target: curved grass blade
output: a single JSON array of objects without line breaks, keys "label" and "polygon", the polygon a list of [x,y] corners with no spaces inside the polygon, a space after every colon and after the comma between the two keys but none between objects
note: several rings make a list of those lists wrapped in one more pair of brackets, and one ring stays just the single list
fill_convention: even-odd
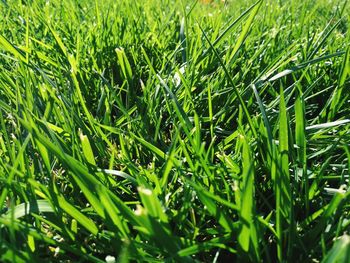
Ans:
[{"label": "curved grass blade", "polygon": [[32,213],[45,213],[49,212],[52,213],[56,211],[51,207],[51,206],[50,202],[46,200],[37,200],[27,203],[23,203],[16,206],[14,208],[9,210],[6,214],[1,217],[9,219],[11,218],[16,219],[23,217]]}]

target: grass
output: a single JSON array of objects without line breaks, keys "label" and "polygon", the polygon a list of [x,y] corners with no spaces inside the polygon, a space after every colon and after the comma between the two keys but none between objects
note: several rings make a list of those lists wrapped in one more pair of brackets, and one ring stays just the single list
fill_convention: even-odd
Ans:
[{"label": "grass", "polygon": [[134,262],[223,262],[241,260],[245,262],[349,262],[349,222],[350,112],[349,107],[350,67],[349,2],[344,0],[271,1],[192,1],[188,0],[108,1],[65,0],[33,1],[0,1],[0,262]]}]

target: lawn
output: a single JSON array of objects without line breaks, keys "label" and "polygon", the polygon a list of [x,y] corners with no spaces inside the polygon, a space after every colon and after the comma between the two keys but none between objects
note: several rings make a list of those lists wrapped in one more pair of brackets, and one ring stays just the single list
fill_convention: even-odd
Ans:
[{"label": "lawn", "polygon": [[180,0],[1,0],[0,5],[0,262],[314,262],[350,262],[350,195],[349,180],[350,158],[350,2],[345,0],[216,0],[210,1]]}]

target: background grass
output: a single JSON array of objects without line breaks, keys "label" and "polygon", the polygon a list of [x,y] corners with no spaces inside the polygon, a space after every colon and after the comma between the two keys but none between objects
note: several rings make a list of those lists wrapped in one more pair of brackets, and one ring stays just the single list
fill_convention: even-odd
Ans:
[{"label": "background grass", "polygon": [[0,261],[5,262],[106,262],[148,261],[153,262],[225,262],[233,260],[275,262],[299,261],[349,262],[349,181],[350,151],[349,112],[350,37],[348,31],[350,14],[348,1],[282,1],[213,1],[209,3],[182,0],[114,1],[39,1],[8,1],[0,2]]}]

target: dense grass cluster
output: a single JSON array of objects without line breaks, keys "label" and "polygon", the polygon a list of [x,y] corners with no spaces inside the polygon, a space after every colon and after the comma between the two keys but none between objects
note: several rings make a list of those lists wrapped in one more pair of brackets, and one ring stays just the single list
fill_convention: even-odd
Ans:
[{"label": "dense grass cluster", "polygon": [[0,4],[0,262],[130,262],[231,262],[235,260],[249,262],[350,262],[350,206],[349,172],[350,162],[350,89],[349,2],[344,0],[278,0],[251,1],[139,0],[108,1],[68,0],[2,0]]}]

